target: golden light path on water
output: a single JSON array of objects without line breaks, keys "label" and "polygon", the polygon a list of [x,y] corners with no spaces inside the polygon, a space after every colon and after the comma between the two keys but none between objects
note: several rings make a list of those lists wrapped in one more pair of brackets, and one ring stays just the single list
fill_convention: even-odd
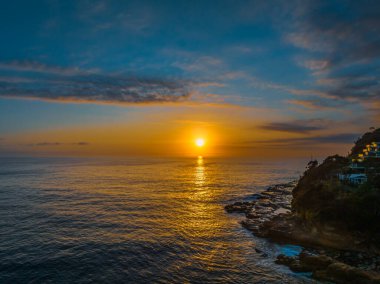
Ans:
[{"label": "golden light path on water", "polygon": [[202,156],[198,156],[197,161],[197,165],[195,169],[195,183],[196,187],[197,187],[201,188],[205,183],[205,168],[203,164],[203,158]]},{"label": "golden light path on water", "polygon": [[[91,282],[172,283],[255,283],[259,282],[280,283],[297,283],[305,281],[282,267],[274,265],[274,258],[279,249],[275,245],[254,237],[239,225],[242,216],[226,214],[224,205],[250,195],[270,184],[287,180],[296,173],[292,168],[284,164],[266,164],[244,161],[215,159],[199,156],[191,159],[33,159],[7,160],[0,164],[0,222],[5,236],[12,236],[0,249],[0,264],[3,268],[0,272],[0,280],[10,274],[17,282],[58,282],[64,276],[68,282],[85,283]],[[254,251],[257,246],[269,255],[265,259]]]}]

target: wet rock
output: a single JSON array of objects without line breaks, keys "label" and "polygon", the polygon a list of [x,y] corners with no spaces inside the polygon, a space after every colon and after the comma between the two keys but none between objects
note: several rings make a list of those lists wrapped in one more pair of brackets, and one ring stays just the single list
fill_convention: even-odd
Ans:
[{"label": "wet rock", "polygon": [[239,213],[243,213],[247,212],[253,208],[254,202],[236,202],[232,204],[230,204],[225,206],[225,210],[229,213],[235,213],[233,212]]},{"label": "wet rock", "polygon": [[284,255],[285,254],[282,254],[278,255],[276,260],[275,263],[278,264],[284,265],[290,268],[292,271],[297,272],[309,272],[310,270],[299,261],[296,257],[292,257]]},{"label": "wet rock", "polygon": [[262,192],[262,195],[268,196],[272,197],[278,195],[278,193],[269,191],[266,191]]},{"label": "wet rock", "polygon": [[310,268],[310,270],[314,271],[318,270],[325,269],[331,264],[335,261],[332,258],[325,255],[312,255],[305,253],[301,253],[299,256],[300,262],[304,265]]},{"label": "wet rock", "polygon": [[316,273],[314,277],[319,277],[319,279],[336,282],[337,283],[380,283],[380,275],[378,274],[362,270],[340,262],[336,262],[329,265],[324,273]]},{"label": "wet rock", "polygon": [[283,254],[279,254],[281,255],[278,255],[276,260],[275,263],[278,264],[289,266],[290,264],[296,260],[294,257],[287,256]]},{"label": "wet rock", "polygon": [[246,219],[246,220],[241,221],[241,225],[245,228],[249,230],[254,232],[258,231],[258,225],[250,219]]},{"label": "wet rock", "polygon": [[276,215],[282,214],[286,214],[290,213],[290,210],[282,207],[283,208],[280,208],[274,211],[273,214]]},{"label": "wet rock", "polygon": [[246,218],[251,219],[257,219],[261,217],[261,214],[259,214],[255,211],[251,211],[247,213],[246,214]]},{"label": "wet rock", "polygon": [[253,194],[252,196],[253,200],[257,200],[262,198],[264,197],[260,194]]},{"label": "wet rock", "polygon": [[303,252],[298,256],[292,257],[281,254],[278,256],[275,262],[278,264],[285,265],[295,272],[312,272],[312,277],[316,279],[336,283],[372,283],[370,284],[380,283],[380,273],[376,273],[372,271],[363,270],[341,262],[337,261],[330,257],[325,255],[314,255]]}]

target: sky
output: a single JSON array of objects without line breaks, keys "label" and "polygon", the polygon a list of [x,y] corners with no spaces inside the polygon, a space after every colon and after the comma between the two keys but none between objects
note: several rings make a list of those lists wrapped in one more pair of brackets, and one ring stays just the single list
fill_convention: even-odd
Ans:
[{"label": "sky", "polygon": [[[356,139],[371,127],[380,127],[380,1],[196,1],[81,1],[14,1],[3,2],[0,16],[0,156],[18,155],[53,156],[186,156],[305,157],[347,153]],[[196,148],[193,141],[199,137],[206,139],[206,145],[201,149]]]}]

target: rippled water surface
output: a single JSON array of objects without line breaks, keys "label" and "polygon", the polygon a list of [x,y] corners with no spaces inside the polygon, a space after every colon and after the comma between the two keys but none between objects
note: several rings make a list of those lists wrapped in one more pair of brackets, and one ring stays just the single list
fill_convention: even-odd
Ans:
[{"label": "rippled water surface", "polygon": [[[223,208],[225,204],[246,198],[270,185],[290,180],[299,177],[305,161],[271,162],[262,163],[246,160],[194,159],[104,159],[0,158],[0,283],[150,283],[305,283],[311,281],[273,263],[275,254],[290,247],[280,246],[255,237],[240,226],[241,215],[226,214]],[[265,257],[255,251],[255,246],[269,255]]]}]

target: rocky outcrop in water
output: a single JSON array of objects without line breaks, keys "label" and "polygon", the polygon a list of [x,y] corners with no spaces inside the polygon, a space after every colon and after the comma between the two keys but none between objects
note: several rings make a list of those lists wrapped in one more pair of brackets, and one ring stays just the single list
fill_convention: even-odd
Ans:
[{"label": "rocky outcrop in water", "polygon": [[312,272],[313,278],[320,280],[336,283],[356,283],[371,284],[380,283],[380,274],[375,272],[362,269],[344,263],[325,255],[314,255],[303,251],[298,257],[291,257],[280,254],[277,258],[276,263],[288,266],[293,272]]},{"label": "rocky outcrop in water", "polygon": [[248,220],[253,220],[256,222],[250,222],[255,224],[262,223],[269,220],[273,217],[277,215],[282,214],[289,213],[291,208],[291,199],[292,189],[294,188],[295,182],[290,183],[277,185],[268,188],[259,194],[252,195],[252,201],[246,202],[236,202],[232,204],[225,206],[225,210],[229,213],[245,213]]}]

